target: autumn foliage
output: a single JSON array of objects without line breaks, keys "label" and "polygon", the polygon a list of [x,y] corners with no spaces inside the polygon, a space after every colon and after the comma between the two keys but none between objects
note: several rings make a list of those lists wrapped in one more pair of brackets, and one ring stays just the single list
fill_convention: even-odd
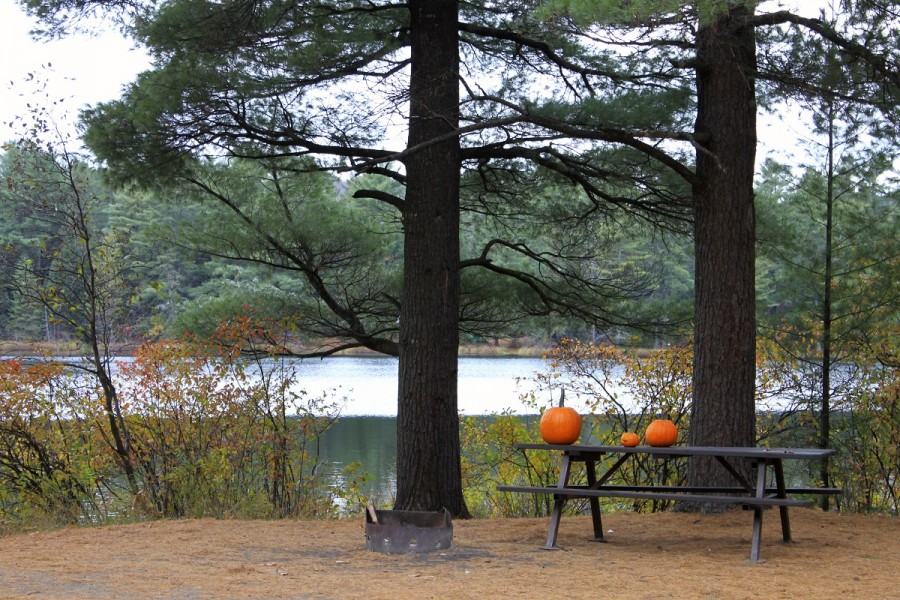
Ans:
[{"label": "autumn foliage", "polygon": [[115,372],[130,460],[135,467],[138,492],[125,485],[95,382],[61,362],[0,360],[0,528],[36,521],[94,523],[125,519],[167,517],[246,517],[331,516],[364,503],[358,488],[364,479],[352,466],[339,475],[341,485],[334,485],[334,474],[323,467],[314,442],[337,419],[340,401],[329,397],[308,398],[290,364],[275,358],[260,323],[243,316],[222,325],[213,340],[146,343],[132,357],[119,359]]}]

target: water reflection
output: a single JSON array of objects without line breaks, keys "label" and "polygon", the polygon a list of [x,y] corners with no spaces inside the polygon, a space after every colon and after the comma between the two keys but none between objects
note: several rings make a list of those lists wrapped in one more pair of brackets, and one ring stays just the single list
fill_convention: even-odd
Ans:
[{"label": "water reflection", "polygon": [[379,505],[388,504],[393,499],[396,487],[396,458],[397,450],[396,427],[396,417],[360,416],[341,417],[320,439],[321,460],[334,475],[336,486],[341,484],[340,473],[344,467],[359,462],[359,472],[372,476],[363,489],[369,500]]}]

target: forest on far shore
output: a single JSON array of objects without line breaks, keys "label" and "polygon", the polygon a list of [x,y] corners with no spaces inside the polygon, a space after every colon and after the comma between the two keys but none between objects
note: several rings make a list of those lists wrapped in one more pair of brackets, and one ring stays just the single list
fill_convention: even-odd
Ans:
[{"label": "forest on far shore", "polygon": [[[74,220],[82,213],[98,268],[108,273],[106,318],[116,316],[111,341],[125,353],[141,341],[209,333],[219,320],[251,310],[258,316],[282,320],[298,353],[336,346],[335,331],[315,316],[324,309],[319,294],[291,265],[274,263],[254,233],[238,217],[187,190],[129,191],[108,186],[100,173],[83,162],[70,165],[85,206],[76,205],[65,189],[67,167],[49,153],[25,151],[11,143],[0,156],[0,172],[8,185],[0,193],[0,276],[4,282],[0,303],[0,337],[7,352],[14,354],[40,347],[64,354],[79,352],[78,318],[69,319],[81,298],[72,284],[85,251]],[[829,299],[840,336],[865,336],[868,329],[896,326],[898,263],[897,235],[898,192],[890,161],[865,161],[851,152],[839,178],[830,179],[815,167],[801,170],[772,162],[765,164],[757,184],[758,255],[757,292],[759,336],[772,337],[789,332],[815,334],[825,302],[825,263],[830,263]],[[629,317],[619,325],[589,323],[574,317],[550,317],[503,310],[506,303],[527,302],[515,281],[465,281],[464,298],[471,298],[474,319],[463,321],[461,347],[465,353],[538,354],[565,337],[650,349],[689,338],[693,296],[693,245],[688,231],[661,231],[636,220],[616,219],[595,233],[595,256],[590,262],[598,277],[629,284],[606,310]],[[359,182],[318,174],[287,172],[279,184],[303,187],[303,215],[292,234],[305,242],[314,261],[359,259],[369,278],[398,282],[404,253],[396,216],[352,197]],[[473,217],[461,230],[462,242],[484,238],[483,223]],[[245,173],[247,164],[225,168],[224,176],[265,180],[263,173]],[[559,190],[550,185],[533,200],[550,204],[560,201]],[[266,187],[262,182],[246,202],[265,203]],[[464,247],[462,261],[476,254],[477,246]],[[825,201],[831,188],[833,207]]]}]

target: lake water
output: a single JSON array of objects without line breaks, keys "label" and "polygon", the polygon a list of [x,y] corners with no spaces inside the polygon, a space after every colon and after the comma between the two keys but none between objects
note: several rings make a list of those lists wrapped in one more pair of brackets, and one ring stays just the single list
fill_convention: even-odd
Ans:
[{"label": "lake water", "polygon": [[[396,432],[398,359],[390,357],[330,357],[323,360],[300,360],[296,362],[298,385],[312,398],[335,389],[337,398],[345,398],[340,418],[321,438],[319,446],[323,464],[336,474],[345,466],[355,462],[360,463],[359,472],[373,476],[365,490],[372,500],[389,504],[396,488]],[[535,372],[547,372],[547,364],[542,358],[510,357],[459,357],[458,406],[463,416],[486,415],[505,411],[526,418],[537,418],[535,409],[526,405],[521,399],[522,394],[533,390]],[[575,394],[567,395],[567,404],[580,411],[584,401]],[[541,401],[545,405],[552,399],[543,391]]]},{"label": "lake water", "polygon": [[[396,488],[396,427],[398,360],[390,357],[333,357],[323,360],[303,360],[298,365],[299,382],[310,396],[336,388],[339,396],[347,398],[338,421],[323,435],[320,444],[321,457],[326,466],[335,472],[354,462],[360,463],[359,472],[371,474],[366,490],[372,501],[389,505]],[[532,378],[535,372],[547,369],[545,362],[538,358],[498,357],[461,357],[459,361],[458,398],[460,412],[465,415],[483,415],[507,410],[522,416],[533,411],[522,403],[519,395],[532,387],[526,382],[517,385],[517,378]]]},{"label": "lake water", "polygon": [[[303,360],[298,363],[299,382],[311,397],[336,387],[339,396],[345,396],[347,401],[340,413],[345,416],[397,416],[397,399],[398,359],[390,357],[332,357],[322,360]],[[459,362],[458,391],[459,410],[466,415],[487,414],[508,409],[517,415],[530,412],[518,397],[523,388],[517,388],[517,378],[531,378],[536,371],[546,370],[546,364],[541,358],[489,357],[460,357]]]}]

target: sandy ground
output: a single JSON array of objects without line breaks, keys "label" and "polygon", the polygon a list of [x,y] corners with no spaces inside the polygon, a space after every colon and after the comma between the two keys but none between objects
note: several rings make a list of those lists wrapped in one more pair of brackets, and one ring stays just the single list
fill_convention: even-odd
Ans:
[{"label": "sandy ground", "polygon": [[645,515],[618,513],[603,516],[608,543],[592,542],[589,517],[564,517],[558,542],[565,548],[553,552],[542,549],[547,533],[547,519],[500,519],[454,521],[454,543],[450,549],[426,554],[388,555],[365,550],[364,518],[336,521],[231,521],[197,520],[153,522],[97,528],[78,528],[0,537],[0,598],[163,598],[468,599],[516,598],[667,599],[767,599],[900,598],[900,518],[844,515],[797,508],[790,513],[795,543],[782,543],[777,511],[765,512],[761,563],[748,563],[752,513],[738,510],[724,515],[706,516],[672,513]]}]

